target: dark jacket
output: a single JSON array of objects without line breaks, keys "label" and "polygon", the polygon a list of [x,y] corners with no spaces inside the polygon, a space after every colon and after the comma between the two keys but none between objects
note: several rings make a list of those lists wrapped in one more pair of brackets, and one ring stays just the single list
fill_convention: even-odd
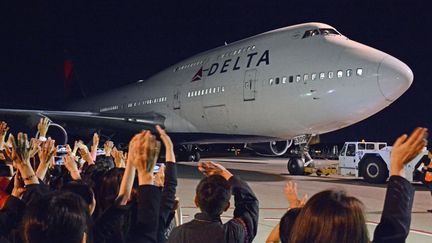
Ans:
[{"label": "dark jacket", "polygon": [[161,196],[161,192],[159,188],[155,186],[151,185],[145,185],[143,186],[139,186],[137,201],[136,221],[129,232],[126,242],[131,243],[148,243],[157,242],[157,237],[159,217],[159,211]]},{"label": "dark jacket", "polygon": [[259,209],[257,199],[250,187],[243,181],[239,178],[234,176],[229,179],[235,203],[234,218],[223,224],[219,216],[213,217],[205,213],[198,213],[193,220],[174,229],[171,233],[168,242],[175,242],[190,243],[203,242],[208,243],[239,242],[243,243],[248,242],[252,242],[257,232],[258,215]]},{"label": "dark jacket", "polygon": [[[28,205],[42,197],[45,194],[49,192],[48,187],[42,183],[40,184],[32,184],[26,186],[26,190],[23,195],[22,199],[19,199],[13,196],[9,197],[4,207],[0,211],[0,236],[1,242],[22,242],[19,231],[24,213],[27,206]],[[13,183],[13,180],[10,181]]]},{"label": "dark jacket", "polygon": [[413,204],[415,190],[411,183],[404,178],[399,176],[391,176],[388,183],[383,212],[381,218],[380,222],[374,232],[374,243],[393,242],[391,243],[405,242],[410,230],[411,218],[411,212]]},{"label": "dark jacket", "polygon": [[171,162],[166,162],[165,177],[164,182],[164,186],[162,190],[161,201],[159,212],[158,238],[158,243],[162,243],[166,242],[166,238],[165,233],[170,223],[173,218],[175,202],[176,191],[177,183],[177,168],[175,163]]}]

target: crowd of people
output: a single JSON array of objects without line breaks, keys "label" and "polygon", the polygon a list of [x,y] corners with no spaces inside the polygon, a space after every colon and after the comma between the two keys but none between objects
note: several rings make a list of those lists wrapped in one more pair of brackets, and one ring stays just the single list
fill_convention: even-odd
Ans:
[{"label": "crowd of people", "polygon": [[[37,137],[29,138],[27,134],[19,133],[15,136],[8,134],[8,124],[0,121],[0,163],[12,167],[10,176],[0,177],[0,242],[52,243],[117,242],[204,242],[208,243],[239,242],[253,242],[258,230],[259,205],[257,197],[247,183],[219,164],[211,162],[200,162],[198,168],[204,175],[197,186],[194,201],[199,211],[191,221],[173,228],[171,226],[178,204],[176,200],[177,170],[173,143],[165,131],[156,125],[157,135],[147,131],[138,132],[131,140],[126,151],[119,150],[111,140],[99,147],[99,136],[95,134],[90,146],[81,141],[76,141],[72,147],[68,145],[56,145],[54,140],[48,137],[49,120],[45,118],[40,121],[37,127]],[[290,206],[268,237],[267,242],[370,242],[365,219],[363,202],[341,190],[326,190],[313,195],[309,200],[306,195],[300,199],[297,192],[297,185],[290,180],[284,190]],[[426,144],[427,128],[418,128],[409,136],[403,135],[397,139],[392,150],[390,176],[381,220],[374,233],[373,242],[405,242],[409,232],[414,194],[415,190],[403,176],[404,166],[422,150]],[[220,215],[231,207],[230,200],[233,195],[234,203],[233,218],[224,223]],[[165,153],[165,162],[158,171],[153,171],[163,145]]]}]

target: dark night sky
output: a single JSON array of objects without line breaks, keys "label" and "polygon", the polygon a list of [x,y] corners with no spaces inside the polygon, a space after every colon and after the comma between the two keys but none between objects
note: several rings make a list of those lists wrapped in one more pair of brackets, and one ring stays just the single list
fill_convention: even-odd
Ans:
[{"label": "dark night sky", "polygon": [[414,83],[406,93],[389,107],[364,121],[345,129],[323,136],[322,141],[342,141],[360,139],[390,141],[403,132],[408,132],[418,125],[432,128],[430,109],[432,102],[429,98],[432,86],[430,80],[432,64],[431,31],[432,18],[426,1],[316,1],[266,1],[256,5],[253,1],[199,1],[195,2],[181,1],[116,1],[110,0],[86,1],[82,0],[68,1],[16,1],[0,5],[0,83],[0,107],[57,108],[67,101],[63,99],[63,64],[66,49],[69,57],[73,59],[78,76],[87,94],[99,92],[143,79],[184,58],[215,47],[273,29],[305,22],[322,22],[332,25],[349,38],[386,52],[405,62],[414,71]]}]

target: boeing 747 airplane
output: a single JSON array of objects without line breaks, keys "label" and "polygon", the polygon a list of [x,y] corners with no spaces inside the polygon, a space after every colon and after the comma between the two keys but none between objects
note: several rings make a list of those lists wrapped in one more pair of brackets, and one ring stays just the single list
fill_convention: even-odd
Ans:
[{"label": "boeing 747 airplane", "polygon": [[[283,155],[293,143],[305,145],[309,144],[314,136],[340,129],[360,121],[384,109],[404,93],[410,86],[413,80],[413,73],[407,65],[390,55],[347,38],[331,26],[321,23],[306,23],[270,31],[198,54],[169,67],[146,80],[142,80],[119,89],[71,104],[62,111],[34,110],[0,109],[0,118],[7,121],[9,117],[23,116],[36,123],[40,117],[48,117],[55,126],[66,127],[68,132],[85,127],[110,131],[135,131],[159,124],[163,125],[173,138],[174,142],[188,151],[192,160],[199,160],[199,154],[194,148],[200,144],[223,143],[242,143],[262,154]],[[288,160],[288,168],[292,174],[303,173],[304,158]]]}]

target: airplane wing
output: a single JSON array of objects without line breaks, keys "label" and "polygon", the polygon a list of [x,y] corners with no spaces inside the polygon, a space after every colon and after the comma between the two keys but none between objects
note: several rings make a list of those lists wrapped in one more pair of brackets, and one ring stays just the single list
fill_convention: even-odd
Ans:
[{"label": "airplane wing", "polygon": [[98,130],[102,128],[107,129],[111,129],[115,131],[123,130],[132,131],[138,131],[144,129],[148,129],[153,130],[155,125],[159,125],[163,126],[166,117],[154,112],[150,112],[141,114],[115,114],[91,112],[67,111],[34,110],[18,109],[0,109],[0,119],[7,122],[13,126],[13,124],[22,124],[28,127],[36,127],[40,119],[40,118],[47,117],[53,122],[65,128],[68,132],[72,131],[78,134],[80,130],[89,129],[93,129]]}]

